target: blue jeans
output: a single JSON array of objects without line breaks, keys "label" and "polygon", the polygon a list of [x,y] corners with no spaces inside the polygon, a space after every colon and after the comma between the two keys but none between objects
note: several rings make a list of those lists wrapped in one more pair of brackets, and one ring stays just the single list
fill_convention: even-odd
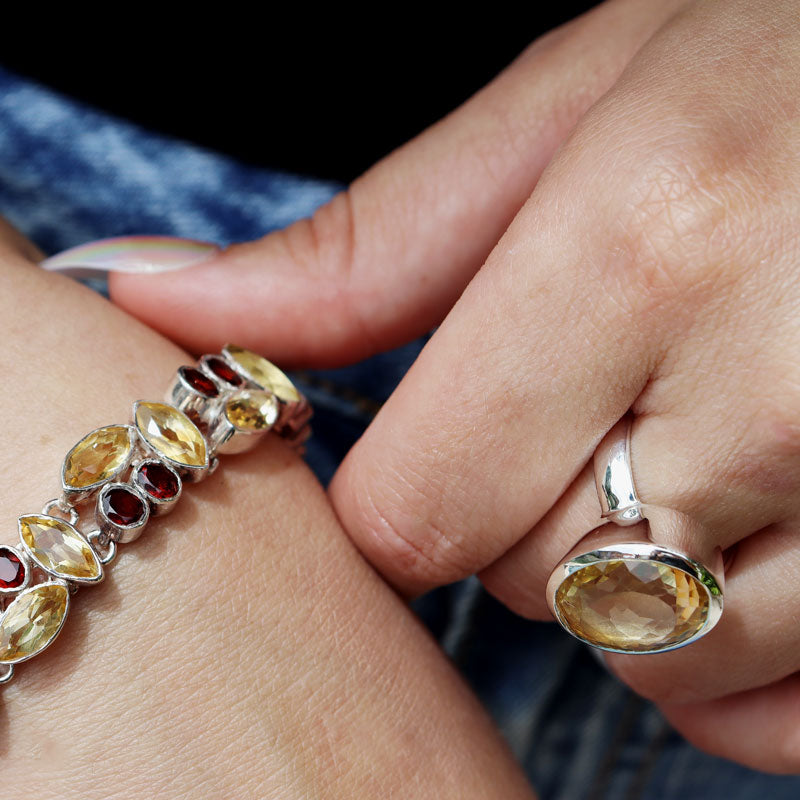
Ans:
[{"label": "blue jeans", "polygon": [[[653,705],[639,698],[606,672],[585,647],[552,624],[526,621],[505,610],[473,579],[435,591],[418,601],[415,608],[490,711],[543,800],[686,800],[689,796],[711,800],[800,799],[800,777],[771,777],[702,753],[673,731]],[[312,212],[339,188],[335,185],[246,166],[233,160],[141,129],[67,99],[0,69],[0,212],[49,254],[100,237],[141,233],[175,235],[226,243],[254,238]],[[315,407],[315,435],[309,444],[308,461],[324,483],[418,354],[422,340],[348,368],[311,372],[297,377]]]}]

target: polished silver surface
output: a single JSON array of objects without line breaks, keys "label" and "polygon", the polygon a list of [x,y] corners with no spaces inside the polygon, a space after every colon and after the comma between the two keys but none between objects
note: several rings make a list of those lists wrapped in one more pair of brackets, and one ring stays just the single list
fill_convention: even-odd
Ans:
[{"label": "polished silver surface", "polygon": [[606,434],[594,453],[594,472],[596,485],[601,507],[601,516],[622,526],[634,525],[642,521],[644,517],[642,506],[635,489],[630,454],[631,417],[627,415]]}]

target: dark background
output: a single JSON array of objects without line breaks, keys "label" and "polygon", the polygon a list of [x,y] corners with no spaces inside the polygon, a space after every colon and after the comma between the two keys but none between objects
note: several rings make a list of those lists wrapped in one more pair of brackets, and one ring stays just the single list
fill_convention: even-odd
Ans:
[{"label": "dark background", "polygon": [[82,22],[50,20],[48,35],[31,38],[19,33],[25,29],[8,25],[0,36],[0,64],[142,125],[220,150],[257,165],[350,182],[369,165],[460,104],[488,81],[540,34],[595,4],[568,0],[559,4],[477,5],[481,15],[440,6],[423,15],[412,8],[383,6],[323,18],[313,7],[279,17],[268,10],[258,17],[238,6],[216,5],[213,19],[166,18],[150,11],[115,20],[97,16]]}]

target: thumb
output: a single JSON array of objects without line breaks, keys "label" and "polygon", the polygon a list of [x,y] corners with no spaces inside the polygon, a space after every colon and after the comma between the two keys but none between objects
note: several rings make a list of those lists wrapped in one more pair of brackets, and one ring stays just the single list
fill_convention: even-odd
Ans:
[{"label": "thumb", "polygon": [[657,24],[651,4],[636,0],[614,0],[539,40],[488,86],[451,115],[382,161],[311,217],[257,241],[231,246],[192,268],[155,275],[113,274],[109,285],[113,301],[190,351],[212,350],[231,339],[265,354],[282,364],[328,366],[354,361],[417,337],[441,321],[525,201],[559,143],[588,106],[613,83],[625,64]]}]

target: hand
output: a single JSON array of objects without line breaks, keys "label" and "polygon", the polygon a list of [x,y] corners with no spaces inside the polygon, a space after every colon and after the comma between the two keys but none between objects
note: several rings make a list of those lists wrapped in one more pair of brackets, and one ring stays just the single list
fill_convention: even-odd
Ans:
[{"label": "hand", "polygon": [[615,0],[536,43],[467,105],[376,167],[311,220],[255,243],[242,245],[189,272],[148,278],[117,276],[111,287],[116,301],[191,349],[203,350],[230,338],[263,349],[284,363],[324,365],[349,361],[398,344],[441,322],[429,345],[340,469],[329,491],[340,519],[362,552],[401,592],[414,593],[478,572],[491,592],[523,615],[548,618],[543,589],[551,569],[600,519],[589,464],[598,441],[631,408],[636,416],[632,458],[642,499],[684,513],[705,530],[706,546],[739,549],[727,576],[725,616],[710,636],[684,650],[655,657],[610,656],[609,665],[636,690],[656,700],[680,732],[709,751],[767,770],[799,770],[800,627],[795,575],[800,567],[800,368],[797,355],[800,342],[800,27],[796,4],[787,1],[671,2]]},{"label": "hand", "polygon": [[[525,781],[478,706],[422,628],[357,553],[338,526],[323,491],[302,463],[275,439],[249,454],[224,459],[220,471],[187,491],[172,515],[151,525],[139,541],[125,547],[102,585],[79,591],[62,634],[50,649],[19,667],[12,683],[3,687],[0,711],[0,771],[5,786],[35,798],[309,798],[532,797]],[[94,427],[125,419],[135,398],[158,399],[186,355],[82,286],[35,268],[36,250],[0,221],[0,314],[3,320],[5,390],[0,398],[4,434],[0,460],[3,490],[4,542],[12,542],[18,514],[36,512],[57,492],[60,461],[71,446]]]}]

